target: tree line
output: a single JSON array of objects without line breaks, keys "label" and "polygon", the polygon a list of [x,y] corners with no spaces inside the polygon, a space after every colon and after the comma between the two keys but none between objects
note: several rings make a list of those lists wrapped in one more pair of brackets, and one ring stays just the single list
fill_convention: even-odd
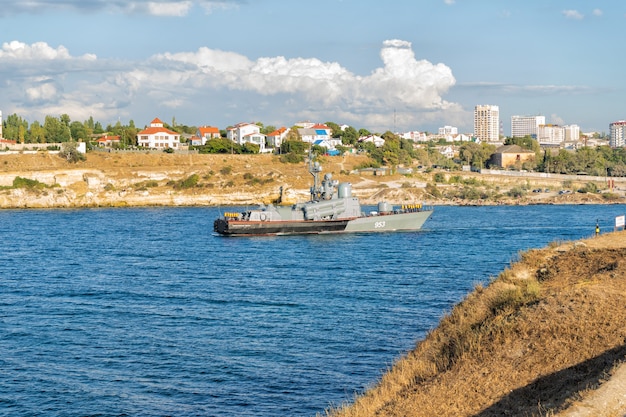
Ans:
[{"label": "tree line", "polygon": [[[493,144],[468,142],[459,143],[458,158],[447,158],[439,152],[440,146],[451,145],[443,139],[427,142],[418,148],[413,142],[388,131],[380,135],[385,141],[383,147],[376,147],[372,142],[359,142],[358,138],[373,134],[365,129],[357,129],[351,126],[342,130],[336,122],[325,122],[332,132],[333,138],[340,139],[342,144],[336,148],[342,152],[353,149],[370,157],[363,167],[400,166],[410,166],[437,167],[456,171],[466,164],[476,169],[495,168],[493,158],[496,148]],[[130,148],[136,146],[136,137],[141,128],[137,128],[133,120],[124,125],[121,121],[105,126],[91,117],[83,122],[71,120],[69,115],[63,114],[58,117],[46,116],[43,125],[38,120],[30,123],[16,114],[11,114],[3,122],[3,137],[23,144],[34,143],[52,143],[82,141],[88,144],[104,134],[120,137],[119,148]],[[523,138],[507,138],[504,143],[518,145],[535,153],[535,160],[517,163],[514,169],[563,174],[584,174],[600,176],[626,176],[626,149],[603,146],[595,148],[586,147],[573,151],[561,149],[542,149],[535,139],[528,136]],[[303,142],[296,127],[292,127],[278,151],[283,162],[302,162],[308,150],[322,155],[327,150]],[[192,147],[201,153],[250,154],[259,152],[258,145],[248,143],[241,145],[234,143],[226,138],[226,130],[221,130],[219,138],[210,139],[205,145]],[[171,124],[164,123],[165,127],[181,134],[196,134],[197,127],[178,124],[174,117]],[[261,133],[268,134],[276,130],[276,126],[266,125],[258,122]]]}]

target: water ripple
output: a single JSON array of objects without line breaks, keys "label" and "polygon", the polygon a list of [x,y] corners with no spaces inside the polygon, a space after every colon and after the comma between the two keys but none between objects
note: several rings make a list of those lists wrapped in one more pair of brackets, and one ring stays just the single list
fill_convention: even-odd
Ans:
[{"label": "water ripple", "polygon": [[437,324],[439,318],[479,282],[485,283],[515,258],[518,251],[560,240],[590,236],[598,218],[604,231],[612,228],[613,217],[624,213],[624,206],[540,206],[536,207],[439,207],[423,232],[411,233],[235,239],[212,236],[211,228],[217,209],[191,208],[0,211],[0,230],[4,244],[0,252],[0,364],[4,373],[0,381],[0,415],[103,416],[139,415],[310,416],[332,403],[341,403],[373,383],[392,362]]}]

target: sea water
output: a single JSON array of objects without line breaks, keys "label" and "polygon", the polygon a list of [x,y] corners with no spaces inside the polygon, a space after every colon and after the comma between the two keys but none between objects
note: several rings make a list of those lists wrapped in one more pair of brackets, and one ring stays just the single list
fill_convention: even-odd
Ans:
[{"label": "sea water", "polygon": [[332,404],[340,404],[375,383],[394,361],[406,352],[478,283],[486,283],[517,258],[520,251],[558,241],[591,237],[598,221],[603,232],[612,230],[615,217],[626,213],[624,205],[597,206],[438,207],[421,232],[277,237],[229,238],[213,235],[211,224],[220,211],[216,208],[160,208],[0,211],[0,415],[21,416],[168,416],[313,416]]}]

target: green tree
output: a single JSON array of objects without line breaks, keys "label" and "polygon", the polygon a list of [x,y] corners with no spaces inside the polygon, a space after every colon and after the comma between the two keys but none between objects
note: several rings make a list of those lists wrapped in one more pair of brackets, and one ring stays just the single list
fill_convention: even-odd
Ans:
[{"label": "green tree", "polygon": [[324,124],[327,126],[331,129],[331,137],[336,138],[341,138],[343,132],[340,127],[337,123],[328,121]]},{"label": "green tree", "polygon": [[31,125],[30,130],[31,142],[34,143],[45,143],[46,141],[45,130],[40,124],[38,121],[34,121]]},{"label": "green tree", "polygon": [[345,145],[352,145],[354,146],[357,142],[359,137],[359,133],[358,132],[354,127],[350,126],[348,127],[347,127],[343,133],[342,138],[342,143]]},{"label": "green tree", "polygon": [[60,153],[59,151],[59,156],[69,162],[74,163],[79,161],[83,161],[86,159],[83,153],[78,151],[78,143],[74,141],[69,141],[62,143]]},{"label": "green tree", "polygon": [[80,140],[85,141],[88,137],[87,129],[86,129],[84,124],[76,121],[71,123],[69,127],[71,134],[71,138],[74,140]]},{"label": "green tree", "polygon": [[309,144],[300,140],[286,140],[280,145],[280,150],[282,154],[289,153],[293,153],[297,154],[304,155],[306,151],[309,147]]},{"label": "green tree", "polygon": [[96,122],[94,126],[93,133],[96,134],[100,134],[104,133],[104,130],[101,123],[100,122]]},{"label": "green tree", "polygon": [[478,156],[481,152],[480,145],[474,142],[467,142],[460,146],[459,153],[460,159],[466,164],[474,166],[474,162],[480,158]]},{"label": "green tree", "polygon": [[236,144],[231,140],[221,137],[219,138],[213,138],[208,140],[204,146],[197,147],[200,153],[205,154],[218,154],[241,153],[240,145]]},{"label": "green tree", "polygon": [[45,142],[65,142],[69,141],[70,137],[70,131],[68,126],[61,120],[52,116],[46,116],[43,128],[45,132]]},{"label": "green tree", "polygon": [[260,145],[248,142],[247,142],[246,141],[241,148],[241,153],[246,154],[258,154],[260,150]]}]

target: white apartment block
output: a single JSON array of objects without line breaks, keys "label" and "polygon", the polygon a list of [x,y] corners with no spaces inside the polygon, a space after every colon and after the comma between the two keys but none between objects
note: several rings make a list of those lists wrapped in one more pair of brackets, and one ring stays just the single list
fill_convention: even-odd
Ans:
[{"label": "white apartment block", "polygon": [[626,121],[624,120],[614,122],[609,125],[610,129],[610,136],[609,143],[610,147],[615,148],[622,147],[626,146]]},{"label": "white apartment block", "polygon": [[408,131],[398,135],[402,138],[416,142],[425,142],[429,140],[428,136],[424,132],[414,131]]},{"label": "white apartment block", "polygon": [[515,115],[511,117],[511,137],[521,137],[530,136],[536,138],[538,133],[538,129],[540,125],[545,125],[545,116],[525,116]]},{"label": "white apartment block", "polygon": [[443,126],[445,127],[440,127],[438,130],[438,134],[442,136],[449,135],[457,135],[458,133],[458,129],[457,127],[449,126]]},{"label": "white apartment block", "polygon": [[543,124],[545,125],[540,125],[538,129],[537,140],[541,146],[553,146],[551,147],[560,146],[564,142],[565,136],[565,130],[562,126],[551,124]]},{"label": "white apartment block", "polygon": [[577,125],[567,125],[563,127],[564,131],[564,138],[566,142],[577,142],[580,138],[580,127]]},{"label": "white apartment block", "polygon": [[500,122],[499,117],[499,107],[494,105],[476,105],[474,113],[474,134],[481,142],[500,142],[499,131],[499,126]]},{"label": "white apartment block", "polygon": [[246,143],[258,144],[260,153],[265,151],[265,146],[266,136],[260,133],[260,128],[258,125],[244,122],[236,125],[227,129],[227,138],[239,145],[243,145]]}]

